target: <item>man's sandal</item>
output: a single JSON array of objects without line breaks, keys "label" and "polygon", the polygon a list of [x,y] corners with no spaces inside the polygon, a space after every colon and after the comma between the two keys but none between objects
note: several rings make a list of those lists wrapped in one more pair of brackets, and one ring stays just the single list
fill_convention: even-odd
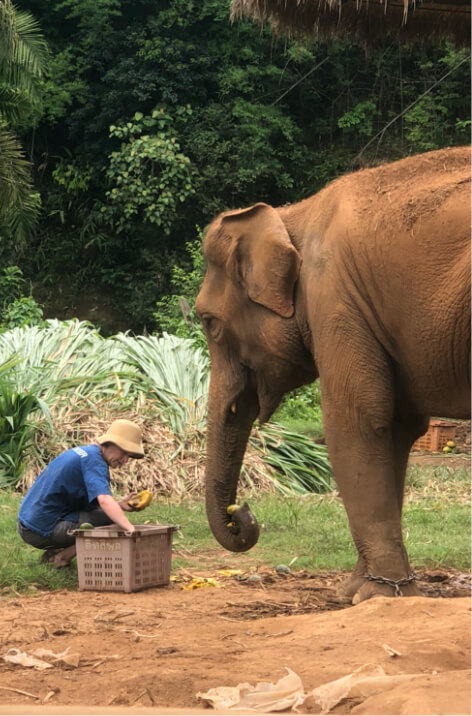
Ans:
[{"label": "man's sandal", "polygon": [[61,550],[55,548],[51,548],[44,551],[40,558],[40,563],[43,564],[49,564],[54,562],[55,555]]}]

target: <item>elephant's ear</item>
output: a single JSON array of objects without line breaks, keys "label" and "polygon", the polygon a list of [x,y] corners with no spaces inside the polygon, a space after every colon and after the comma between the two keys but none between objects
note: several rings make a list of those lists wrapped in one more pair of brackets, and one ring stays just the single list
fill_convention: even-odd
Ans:
[{"label": "elephant's ear", "polygon": [[276,210],[264,203],[259,203],[247,209],[226,213],[222,219],[222,227],[225,233],[231,235],[233,245],[227,263],[227,272],[246,288],[249,298],[282,316],[288,318],[292,316],[294,311],[293,299],[294,287],[299,275],[301,257],[291,241],[285,226]]}]

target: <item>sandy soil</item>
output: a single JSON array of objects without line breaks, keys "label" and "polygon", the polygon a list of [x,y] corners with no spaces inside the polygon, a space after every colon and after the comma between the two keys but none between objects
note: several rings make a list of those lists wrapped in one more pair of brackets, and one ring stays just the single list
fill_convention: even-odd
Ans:
[{"label": "sandy soil", "polygon": [[[174,571],[170,585],[129,594],[91,591],[46,593],[0,597],[0,714],[212,714],[212,710],[196,695],[218,687],[261,682],[277,683],[290,669],[300,677],[304,693],[348,675],[366,664],[382,667],[388,676],[404,675],[407,682],[396,686],[385,680],[371,694],[346,697],[328,712],[336,714],[470,714],[471,625],[470,620],[470,575],[451,570],[424,570],[417,573],[424,598],[377,598],[353,607],[337,600],[336,587],[345,574],[278,573],[268,566],[240,575],[226,576],[217,571],[232,566],[231,555],[219,548],[205,555],[206,572]],[[4,661],[4,656],[22,652],[30,655],[39,648],[66,655],[55,662],[50,655],[41,658],[54,666],[43,670]],[[470,466],[470,454],[449,455],[412,452],[411,464],[448,464],[453,468]],[[218,586],[188,589],[192,577],[216,578]],[[321,713],[320,702],[309,696],[298,710],[302,713]],[[221,708],[214,713],[230,713]]]},{"label": "sandy soil", "polygon": [[[381,666],[388,675],[415,674],[410,683],[367,697],[345,699],[330,712],[338,714],[470,714],[470,575],[447,571],[420,572],[420,584],[424,598],[377,598],[353,607],[337,601],[335,591],[342,574],[279,574],[272,568],[261,568],[256,575],[223,576],[215,568],[199,576],[216,576],[220,585],[188,590],[191,576],[181,571],[169,585],[130,594],[106,592],[62,592],[2,598],[0,621],[0,657],[16,649],[31,655],[36,649],[47,649],[57,654],[70,651],[50,668],[40,670],[0,660],[0,713],[95,713],[170,713],[201,713],[205,705],[196,694],[217,687],[264,681],[275,683],[287,674],[286,666],[299,675],[305,692],[347,675],[366,663]],[[309,699],[300,708],[301,713],[320,713],[319,706]],[[215,550],[215,567],[223,551]]]}]

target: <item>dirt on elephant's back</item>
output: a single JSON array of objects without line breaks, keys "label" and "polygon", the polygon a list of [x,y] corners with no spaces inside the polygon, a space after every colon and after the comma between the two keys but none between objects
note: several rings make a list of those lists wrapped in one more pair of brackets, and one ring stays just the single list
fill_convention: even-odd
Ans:
[{"label": "dirt on elephant's back", "polygon": [[[170,585],[131,594],[65,591],[24,596],[3,596],[0,617],[1,657],[16,650],[30,655],[39,648],[66,655],[44,671],[0,660],[0,714],[11,713],[154,713],[199,713],[205,704],[196,695],[219,686],[235,686],[241,683],[276,682],[291,669],[300,677],[305,692],[349,674],[367,663],[382,667],[387,675],[413,674],[406,689],[384,687],[375,695],[342,700],[330,713],[397,714],[470,714],[470,575],[454,571],[421,571],[418,576],[424,598],[377,598],[353,607],[337,600],[336,587],[345,574],[278,573],[268,567],[241,575],[225,576],[215,568],[193,576],[214,576],[216,585],[186,590],[192,583],[189,574],[181,571]],[[319,713],[319,708],[308,700],[301,713]]]}]

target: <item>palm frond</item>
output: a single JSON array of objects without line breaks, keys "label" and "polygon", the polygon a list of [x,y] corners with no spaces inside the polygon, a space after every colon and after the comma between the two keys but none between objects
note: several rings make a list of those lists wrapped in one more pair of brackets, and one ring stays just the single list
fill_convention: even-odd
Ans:
[{"label": "palm frond", "polygon": [[21,146],[13,134],[6,130],[5,126],[0,123],[0,214],[4,214],[11,205],[20,205],[26,203],[30,194],[31,185],[29,163],[25,158],[23,150]]},{"label": "palm frond", "polygon": [[4,0],[0,5],[0,34],[2,50],[0,54],[0,78],[10,86],[28,92],[33,98],[37,87],[36,80],[44,75],[47,67],[48,57],[48,48],[38,23],[30,13],[17,10],[9,0]]},{"label": "palm frond", "polygon": [[0,102],[1,116],[9,123],[18,121],[31,107],[31,100],[25,92],[13,86],[11,86],[1,82],[1,76],[0,78]]}]

